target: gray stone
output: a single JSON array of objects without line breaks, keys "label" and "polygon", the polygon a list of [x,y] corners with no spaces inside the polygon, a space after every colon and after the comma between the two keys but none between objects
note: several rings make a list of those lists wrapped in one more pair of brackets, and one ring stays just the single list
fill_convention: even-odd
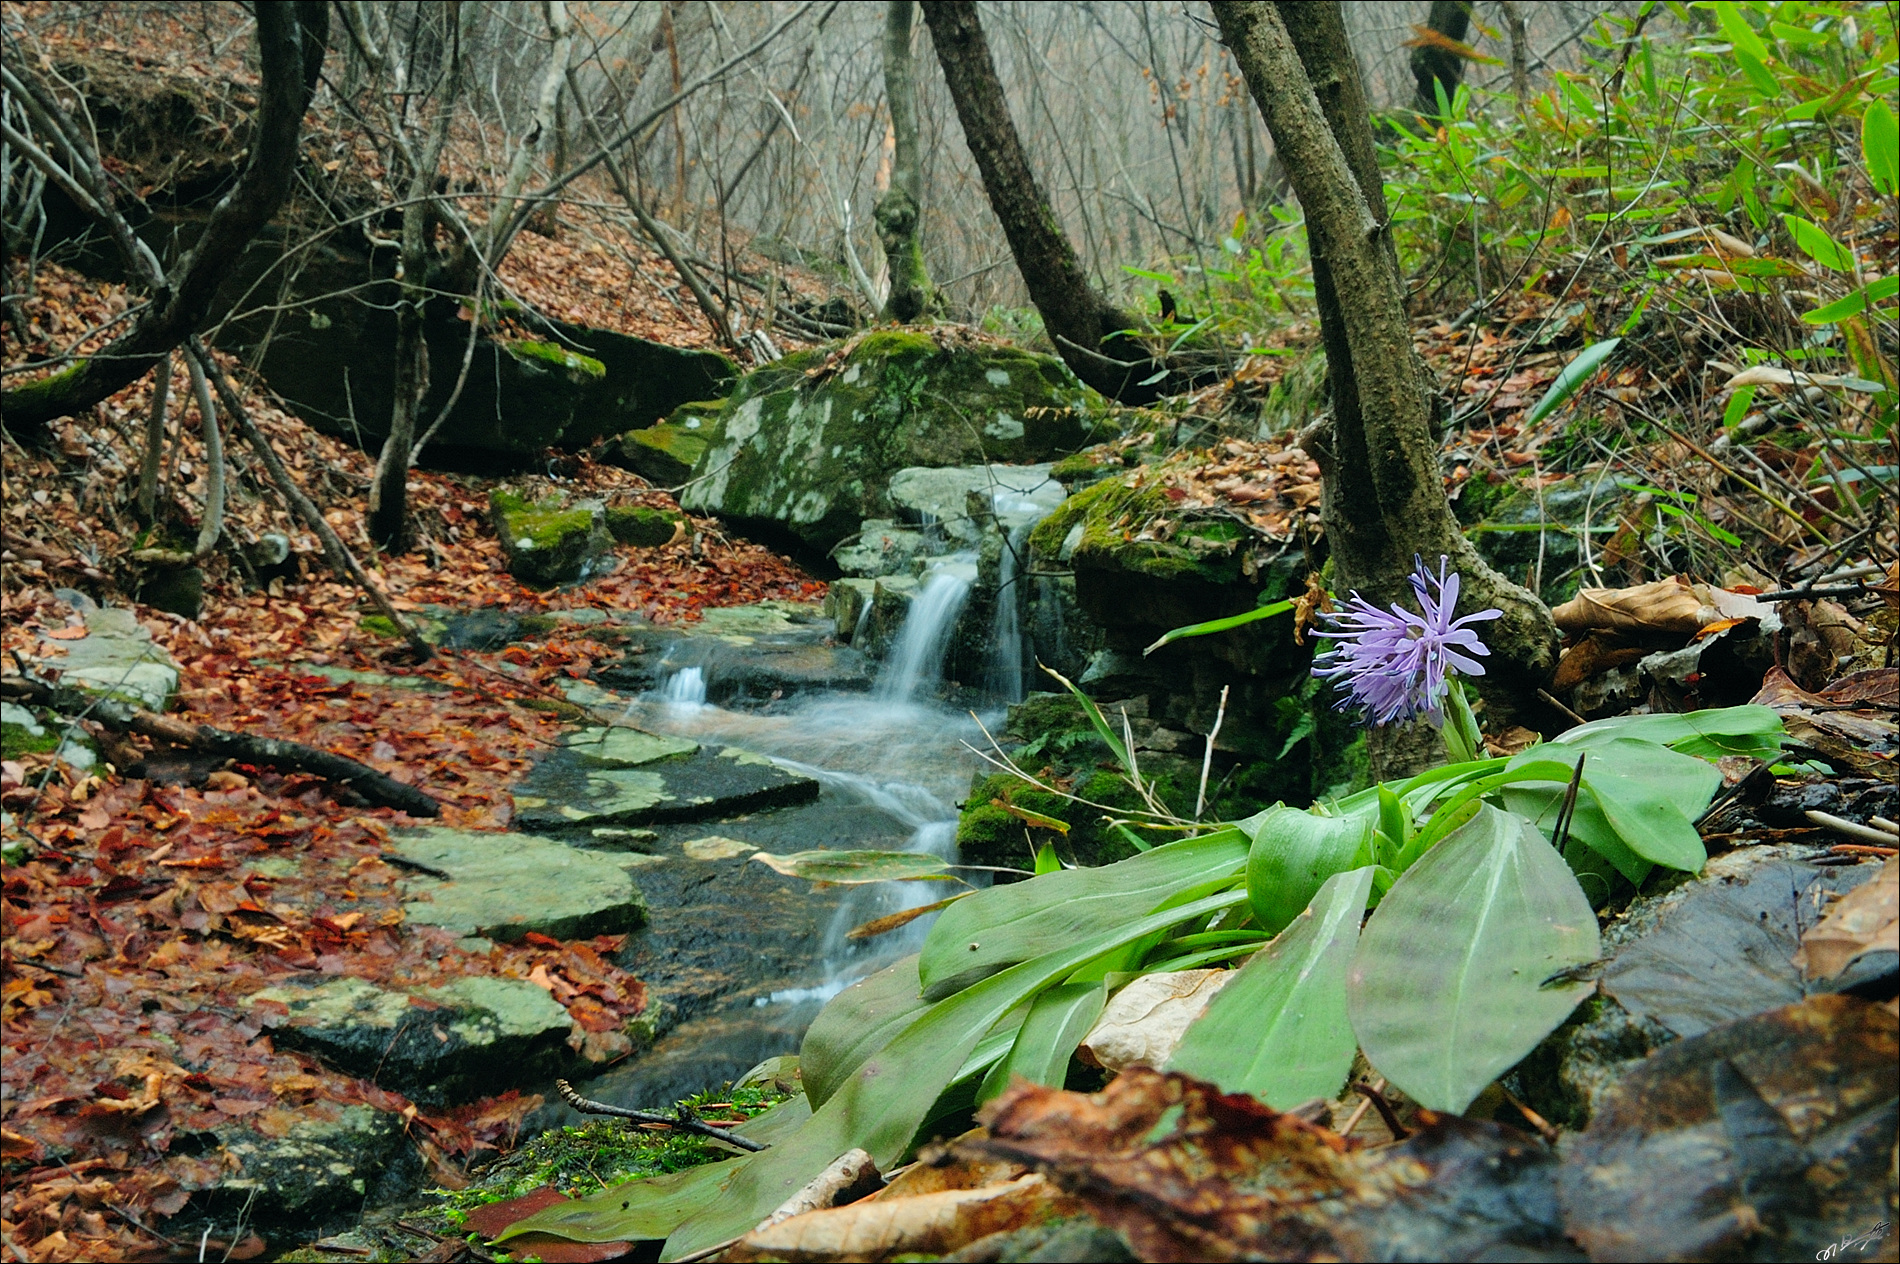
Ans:
[{"label": "gray stone", "polygon": [[890,519],[865,520],[856,538],[833,551],[832,558],[847,576],[870,578],[911,572],[917,559],[933,549],[935,544],[924,531],[902,527]]},{"label": "gray stone", "polygon": [[466,935],[480,935],[504,942],[517,942],[530,931],[561,939],[576,939],[636,929],[646,921],[645,901],[623,868],[608,858],[532,835],[427,828],[393,835],[396,855],[450,874],[446,880],[418,872],[404,882],[405,914],[410,922],[442,926]]},{"label": "gray stone", "polygon": [[862,621],[868,617],[876,589],[876,582],[868,578],[846,578],[833,581],[829,586],[825,608],[827,614],[835,623],[839,638],[862,650],[863,646],[858,645]]},{"label": "gray stone", "polygon": [[42,666],[60,672],[60,682],[96,696],[110,698],[156,712],[164,712],[179,685],[179,668],[168,652],[155,643],[131,610],[121,607],[97,607],[85,612],[86,638],[57,642],[66,651],[64,656],[35,660]]},{"label": "gray stone", "polygon": [[700,749],[698,743],[683,738],[651,734],[627,727],[590,726],[563,734],[559,744],[590,765],[605,768],[633,768],[663,760],[692,755]]},{"label": "gray stone", "polygon": [[403,1122],[396,1116],[360,1104],[344,1106],[319,1100],[298,1110],[296,1120],[282,1137],[267,1136],[240,1122],[216,1130],[216,1135],[237,1169],[216,1184],[216,1203],[233,1211],[248,1203],[250,1218],[265,1221],[302,1220],[361,1205],[370,1185],[403,1146]]},{"label": "gray stone", "polygon": [[772,601],[707,610],[699,623],[641,629],[624,637],[629,653],[597,673],[601,682],[630,693],[651,691],[688,668],[700,671],[707,701],[727,705],[739,700],[762,701],[821,690],[856,690],[869,688],[873,678],[869,663],[856,649],[839,645],[833,635],[837,629],[820,604]]},{"label": "gray stone", "polygon": [[57,721],[42,722],[31,709],[9,702],[0,702],[0,755],[13,759],[26,752],[50,752],[74,769],[85,772],[99,761],[99,752],[93,739],[75,725],[60,728]]},{"label": "gray stone", "polygon": [[[888,487],[892,474],[907,467],[968,465],[978,461],[1037,462],[1070,452],[1106,435],[1108,425],[1091,414],[1092,396],[1058,359],[911,330],[877,330],[839,346],[819,347],[784,358],[741,379],[717,419],[710,444],[694,467],[695,482],[681,493],[681,506],[792,538],[826,553],[869,518],[893,516]],[[959,499],[952,516],[964,513]]]},{"label": "gray stone", "polygon": [[813,779],[787,771],[765,758],[737,748],[701,749],[692,756],[658,761],[641,767],[600,769],[554,755],[544,760],[515,793],[516,821],[523,828],[562,831],[582,827],[625,826],[712,819],[808,801],[818,796],[819,784]]},{"label": "gray stone", "polygon": [[[566,1011],[547,991],[530,982],[471,975],[440,987],[393,990],[349,976],[269,987],[244,1000],[246,1008],[268,1001],[289,1007],[289,1017],[271,1024],[275,1044],[314,1054],[333,1066],[425,1103],[461,1102],[531,1084],[566,1070],[575,1058],[566,1042],[573,1025]],[[269,1009],[258,1014],[269,1022]]]},{"label": "gray stone", "polygon": [[891,476],[890,500],[916,522],[936,524],[946,537],[962,546],[975,546],[989,520],[999,520],[1005,528],[1038,521],[1056,508],[1067,497],[1067,489],[1050,477],[1050,464],[1016,465],[994,464],[935,468],[906,468]]}]

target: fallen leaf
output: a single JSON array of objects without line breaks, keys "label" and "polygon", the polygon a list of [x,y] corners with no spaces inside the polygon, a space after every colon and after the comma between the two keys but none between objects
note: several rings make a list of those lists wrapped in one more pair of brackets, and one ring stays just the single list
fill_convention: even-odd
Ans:
[{"label": "fallen leaf", "polygon": [[870,1199],[795,1216],[747,1235],[725,1255],[730,1260],[881,1261],[900,1255],[941,1255],[958,1249],[982,1237],[1073,1212],[1077,1207],[1040,1174],[1030,1173],[1003,1184],[970,1189],[950,1190],[892,1199]]},{"label": "fallen leaf", "polygon": [[1820,922],[1805,933],[1792,962],[1810,982],[1835,978],[1855,959],[1869,953],[1883,952],[1900,956],[1900,857],[1890,857],[1874,879],[1853,890],[1832,906]]},{"label": "fallen leaf", "polygon": [[1085,1060],[1117,1072],[1132,1066],[1162,1067],[1179,1044],[1188,1026],[1204,1012],[1216,993],[1236,974],[1232,971],[1216,969],[1147,973],[1122,989],[1109,1002],[1098,1021],[1083,1040],[1079,1051]]}]

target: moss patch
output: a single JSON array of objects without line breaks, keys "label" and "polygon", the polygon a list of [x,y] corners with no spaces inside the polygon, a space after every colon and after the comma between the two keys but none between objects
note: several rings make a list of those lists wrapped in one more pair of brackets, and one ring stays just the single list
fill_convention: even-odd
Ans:
[{"label": "moss patch", "polygon": [[495,488],[490,495],[491,516],[511,573],[524,583],[542,588],[583,579],[597,570],[613,546],[601,504],[589,501],[569,502],[558,496],[532,502],[505,488]]},{"label": "moss patch", "polygon": [[658,547],[670,543],[678,536],[685,517],[680,513],[641,506],[609,507],[605,512],[607,529],[618,543],[642,547]]},{"label": "moss patch", "polygon": [[[1137,480],[1138,472],[1105,479],[1069,498],[1031,533],[1031,547],[1036,556],[1067,561],[1075,566],[1122,570],[1158,579],[1196,579],[1219,585],[1236,583],[1242,576],[1239,545],[1247,533],[1241,525],[1225,518],[1185,517],[1159,486],[1146,479]],[[1157,538],[1136,538],[1152,530]],[[1155,530],[1161,522],[1171,526]]]},{"label": "moss patch", "polygon": [[605,377],[605,365],[598,359],[576,353],[555,343],[523,339],[503,343],[509,354],[518,360],[539,360],[563,369],[576,376],[597,380]]}]

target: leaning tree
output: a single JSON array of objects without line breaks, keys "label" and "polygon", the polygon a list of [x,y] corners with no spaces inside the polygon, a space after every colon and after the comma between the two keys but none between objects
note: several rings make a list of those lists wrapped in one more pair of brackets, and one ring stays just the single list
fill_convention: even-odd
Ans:
[{"label": "leaning tree", "polygon": [[[1268,127],[1304,214],[1331,390],[1331,415],[1309,427],[1301,440],[1323,474],[1322,516],[1339,589],[1353,589],[1381,605],[1407,601],[1415,556],[1447,556],[1464,577],[1461,611],[1498,607],[1505,613],[1488,634],[1500,695],[1529,693],[1545,683],[1554,664],[1558,637],[1550,613],[1537,596],[1500,576],[1480,558],[1460,530],[1444,493],[1430,374],[1413,348],[1401,274],[1382,188],[1369,112],[1338,3],[1214,0],[1211,7]],[[1417,725],[1374,729],[1372,755],[1376,776],[1402,774],[1443,758],[1435,734]]]}]

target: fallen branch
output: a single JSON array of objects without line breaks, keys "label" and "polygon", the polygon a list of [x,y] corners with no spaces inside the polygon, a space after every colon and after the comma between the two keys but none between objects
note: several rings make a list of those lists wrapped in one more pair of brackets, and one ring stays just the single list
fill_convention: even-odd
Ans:
[{"label": "fallen branch", "polygon": [[82,714],[115,731],[125,731],[259,767],[313,774],[349,787],[371,804],[398,808],[413,816],[434,817],[440,814],[440,803],[422,790],[394,779],[348,757],[282,739],[256,737],[164,716],[117,700],[97,698],[70,687],[63,687],[25,676],[0,679],[0,696],[46,707],[69,716]]},{"label": "fallen branch", "polygon": [[711,1138],[747,1151],[756,1152],[764,1150],[768,1146],[722,1128],[707,1124],[695,1118],[683,1108],[676,1114],[640,1110],[612,1105],[580,1096],[565,1079],[558,1079],[555,1085],[562,1098],[574,1109],[583,1113],[626,1119],[641,1123],[664,1125]]}]

